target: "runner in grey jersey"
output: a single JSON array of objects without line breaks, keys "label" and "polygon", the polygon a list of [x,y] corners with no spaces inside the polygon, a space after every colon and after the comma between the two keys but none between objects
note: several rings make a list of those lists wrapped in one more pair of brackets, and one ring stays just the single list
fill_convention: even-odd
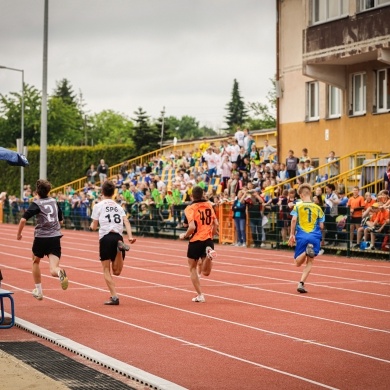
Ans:
[{"label": "runner in grey jersey", "polygon": [[68,279],[65,270],[59,267],[59,263],[61,256],[61,249],[60,240],[62,236],[60,229],[60,224],[63,219],[62,212],[54,198],[48,197],[52,185],[46,180],[38,180],[36,184],[36,193],[39,199],[35,199],[23,215],[18,226],[17,240],[21,240],[22,236],[22,232],[27,220],[34,216],[37,218],[37,223],[35,228],[33,245],[32,250],[33,254],[32,261],[33,259],[32,271],[35,287],[32,293],[36,299],[42,300],[43,296],[41,278],[40,261],[45,255],[49,257],[50,271],[51,275],[55,277],[59,277],[62,289],[66,290],[68,286]]}]

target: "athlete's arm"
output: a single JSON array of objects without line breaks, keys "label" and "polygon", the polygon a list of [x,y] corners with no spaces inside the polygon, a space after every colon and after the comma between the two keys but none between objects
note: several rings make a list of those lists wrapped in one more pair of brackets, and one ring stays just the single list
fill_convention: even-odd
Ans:
[{"label": "athlete's arm", "polygon": [[97,230],[98,226],[98,220],[93,219],[90,226],[90,230],[95,231],[93,230]]},{"label": "athlete's arm", "polygon": [[185,233],[181,233],[179,237],[180,239],[184,239],[188,238],[194,233],[196,229],[195,222],[193,221],[192,220],[189,224],[187,231]]},{"label": "athlete's arm", "polygon": [[213,229],[212,233],[214,235],[212,236],[219,235],[219,223],[217,219],[215,218],[213,222]]},{"label": "athlete's arm", "polygon": [[17,240],[21,240],[22,236],[22,234],[21,234],[23,229],[25,225],[27,220],[25,218],[21,218],[19,224],[17,234]]},{"label": "athlete's arm", "polygon": [[289,246],[292,246],[295,242],[295,233],[297,220],[297,216],[293,216],[291,222],[291,232],[290,237],[288,243]]},{"label": "athlete's arm", "polygon": [[135,243],[136,239],[132,237],[132,235],[131,226],[129,221],[126,216],[122,218],[125,225],[128,237],[129,242],[131,243]]}]

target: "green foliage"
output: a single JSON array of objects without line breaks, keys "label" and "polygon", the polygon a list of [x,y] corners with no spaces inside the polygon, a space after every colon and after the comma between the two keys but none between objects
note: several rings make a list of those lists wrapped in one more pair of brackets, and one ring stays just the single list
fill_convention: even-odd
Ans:
[{"label": "green foliage", "polygon": [[89,119],[89,125],[88,136],[93,144],[132,144],[133,128],[133,124],[129,118],[122,114],[117,113],[111,110],[105,110],[93,115]]},{"label": "green foliage", "polygon": [[53,96],[48,101],[48,105],[47,122],[48,144],[53,145],[81,145],[84,139],[83,124],[83,119],[80,112],[75,104],[66,103],[62,98]]},{"label": "green foliage", "polygon": [[269,91],[267,95],[268,105],[258,102],[248,102],[248,108],[252,114],[250,118],[247,120],[246,125],[250,130],[261,129],[268,129],[276,127],[276,82],[274,78],[270,80],[273,85],[273,90]]},{"label": "green foliage", "polygon": [[[131,146],[125,147],[122,145],[101,145],[93,147],[79,147],[49,146],[47,152],[47,177],[54,187],[60,186],[67,183],[85,176],[87,170],[91,164],[97,165],[102,158],[111,166],[134,157],[138,155]],[[5,191],[10,194],[15,194],[19,195],[20,189],[20,168],[8,165],[5,161],[0,161],[0,165],[2,172],[0,179],[0,192]],[[28,158],[30,165],[24,169],[25,183],[30,184],[34,187],[35,183],[39,178],[39,169],[40,149],[38,146],[28,147]]]},{"label": "green foliage", "polygon": [[171,117],[166,118],[166,122],[170,129],[172,129],[172,134],[171,139],[176,136],[179,140],[188,139],[194,139],[210,135],[216,135],[213,129],[204,126],[199,128],[199,122],[194,117],[188,116],[184,116],[180,119],[173,116],[169,116]]},{"label": "green foliage", "polygon": [[140,106],[137,111],[133,113],[137,116],[133,119],[136,123],[134,129],[133,140],[135,149],[137,150],[139,155],[145,154],[149,152],[159,148],[160,144],[160,138],[161,134],[158,132],[158,128],[150,123],[150,118]]},{"label": "green foliage", "polygon": [[236,79],[234,79],[231,101],[227,104],[226,109],[228,111],[228,115],[225,117],[229,130],[233,130],[237,126],[242,126],[247,118],[247,109],[245,108],[245,104],[240,94],[239,85]]},{"label": "green foliage", "polygon": [[[10,95],[0,95],[0,145],[4,147],[11,148],[16,145],[16,139],[21,137],[21,124],[22,98],[21,94],[12,92]],[[35,88],[24,83],[24,103],[25,107],[24,114],[24,131],[25,145],[39,144],[40,121],[41,109],[41,99],[39,91]]]},{"label": "green foliage", "polygon": [[74,92],[73,93],[73,88],[69,81],[66,79],[62,79],[62,80],[56,83],[56,88],[53,93],[52,97],[56,97],[61,99],[65,104],[70,105],[76,106],[77,104],[76,96]]}]

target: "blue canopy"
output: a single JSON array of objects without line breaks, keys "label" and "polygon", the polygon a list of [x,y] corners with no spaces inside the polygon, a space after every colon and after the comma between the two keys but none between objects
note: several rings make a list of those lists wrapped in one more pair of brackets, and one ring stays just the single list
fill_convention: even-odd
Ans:
[{"label": "blue canopy", "polygon": [[4,160],[8,162],[9,165],[18,166],[22,166],[24,167],[29,165],[29,163],[27,159],[24,155],[11,150],[0,147],[0,160]]}]

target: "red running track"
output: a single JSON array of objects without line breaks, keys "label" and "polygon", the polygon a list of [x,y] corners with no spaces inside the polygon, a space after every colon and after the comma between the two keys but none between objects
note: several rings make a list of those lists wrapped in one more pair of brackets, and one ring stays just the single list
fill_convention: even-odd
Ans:
[{"label": "red running track", "polygon": [[291,251],[283,251],[217,246],[218,256],[211,275],[201,280],[207,302],[203,304],[190,301],[195,296],[188,274],[186,259],[186,242],[161,239],[139,238],[127,256],[122,276],[115,278],[121,302],[120,306],[104,306],[103,302],[109,297],[98,258],[98,237],[96,233],[65,231],[62,241],[63,255],[61,263],[67,271],[70,281],[68,291],[62,291],[56,278],[49,276],[47,260],[41,263],[45,299],[37,302],[32,296],[31,251],[33,228],[25,227],[22,241],[16,241],[16,225],[0,226],[0,264],[4,277],[3,288],[15,291],[16,316],[129,364],[190,389],[313,389],[318,388],[359,389],[390,389],[390,263],[324,255],[317,258],[307,285],[310,294],[299,295],[295,290],[302,271],[293,265]]}]

